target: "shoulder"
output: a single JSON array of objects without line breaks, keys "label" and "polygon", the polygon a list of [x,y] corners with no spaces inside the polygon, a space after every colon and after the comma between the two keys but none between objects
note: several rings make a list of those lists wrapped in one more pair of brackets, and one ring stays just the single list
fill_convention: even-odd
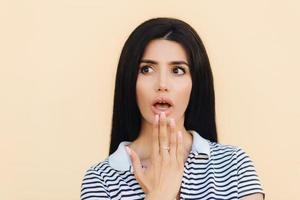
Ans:
[{"label": "shoulder", "polygon": [[237,185],[238,197],[241,198],[250,195],[258,193],[262,193],[264,198],[265,195],[259,178],[252,160],[251,159],[244,149],[238,146],[221,144],[219,143],[209,142],[211,149],[211,158],[215,161],[214,163],[227,168],[233,171],[236,175]]},{"label": "shoulder", "polygon": [[209,141],[210,149],[211,154],[214,155],[225,155],[223,154],[233,155],[237,157],[240,157],[242,155],[247,155],[245,151],[241,147],[233,145],[223,144]]},{"label": "shoulder", "polygon": [[238,146],[233,145],[223,144],[213,142],[209,142],[210,146],[211,159],[229,163],[234,164],[236,169],[238,170],[243,167],[247,166],[250,167],[254,167],[254,166],[253,162],[248,154],[244,149]]},{"label": "shoulder", "polygon": [[92,165],[88,167],[86,171],[85,172],[84,178],[93,177],[97,177],[102,179],[109,173],[110,169],[109,163],[108,162],[108,158],[106,158],[106,159]]},{"label": "shoulder", "polygon": [[81,196],[80,200],[87,200],[94,199],[94,197],[98,197],[101,199],[109,199],[109,193],[108,188],[106,184],[105,178],[108,174],[110,169],[109,168],[108,161],[106,158],[105,160],[91,166],[87,169],[84,175],[81,186],[81,192],[80,196]]}]

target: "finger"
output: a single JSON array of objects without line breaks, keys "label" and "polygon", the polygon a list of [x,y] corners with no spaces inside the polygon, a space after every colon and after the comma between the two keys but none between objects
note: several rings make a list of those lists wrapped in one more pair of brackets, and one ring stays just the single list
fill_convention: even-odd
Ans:
[{"label": "finger", "polygon": [[182,133],[183,132],[179,131],[177,133],[177,154],[176,152],[177,156],[176,154],[177,160],[179,165],[182,165],[184,162],[184,157],[183,152],[184,154],[183,147],[183,138]]},{"label": "finger", "polygon": [[170,155],[172,159],[176,160],[176,156],[177,142],[177,137],[175,129],[175,121],[172,117],[170,120]]},{"label": "finger", "polygon": [[161,112],[160,118],[159,131],[159,143],[160,149],[159,147],[163,160],[168,159],[169,153],[170,152],[166,149],[163,149],[169,147],[168,135],[167,130],[167,121],[166,116],[164,112]]},{"label": "finger", "polygon": [[148,192],[147,181],[145,179],[144,174],[140,160],[138,156],[135,151],[131,149],[127,146],[126,145],[126,149],[130,156],[132,161],[134,175],[137,181],[141,187],[142,189],[145,193]]},{"label": "finger", "polygon": [[157,156],[158,158],[159,152],[159,140],[158,136],[159,130],[159,116],[157,115],[155,115],[155,117],[153,125],[152,142],[152,149],[153,155],[151,156],[154,156],[154,160]]},{"label": "finger", "polygon": [[141,180],[142,182],[143,176],[142,166],[140,160],[138,156],[135,152],[135,151],[130,148],[127,146],[126,145],[126,149],[128,153],[130,156],[132,162],[133,170],[135,176],[139,183]]}]

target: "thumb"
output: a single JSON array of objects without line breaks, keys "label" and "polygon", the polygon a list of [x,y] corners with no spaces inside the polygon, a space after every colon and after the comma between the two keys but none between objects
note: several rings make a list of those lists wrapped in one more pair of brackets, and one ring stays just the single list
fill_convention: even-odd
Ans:
[{"label": "thumb", "polygon": [[137,180],[140,181],[143,177],[143,172],[141,162],[138,156],[135,151],[130,148],[127,146],[126,145],[126,149],[128,153],[130,156],[132,162],[133,168],[134,173]]},{"label": "thumb", "polygon": [[126,150],[130,156],[133,168],[134,175],[138,183],[139,183],[143,190],[146,189],[145,179],[144,178],[144,174],[141,162],[139,157],[135,151],[130,148],[127,146],[126,145]]}]

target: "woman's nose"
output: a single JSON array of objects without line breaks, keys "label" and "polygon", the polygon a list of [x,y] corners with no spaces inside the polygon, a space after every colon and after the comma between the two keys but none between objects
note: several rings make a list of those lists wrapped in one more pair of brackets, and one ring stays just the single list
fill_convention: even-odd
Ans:
[{"label": "woman's nose", "polygon": [[168,88],[164,86],[160,86],[158,89],[158,91],[168,91]]},{"label": "woman's nose", "polygon": [[162,73],[161,72],[158,78],[158,91],[168,91],[169,89],[167,78],[166,74]]}]

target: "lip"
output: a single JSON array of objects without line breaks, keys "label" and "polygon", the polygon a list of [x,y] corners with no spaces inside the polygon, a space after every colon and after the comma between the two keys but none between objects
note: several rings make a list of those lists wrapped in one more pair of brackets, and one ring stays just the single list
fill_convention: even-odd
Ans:
[{"label": "lip", "polygon": [[158,102],[163,101],[161,102],[165,102],[171,105],[171,107],[175,105],[174,104],[173,101],[169,98],[165,96],[160,96],[156,97],[152,103],[152,105],[153,105]]},{"label": "lip", "polygon": [[[158,114],[158,116],[161,112],[165,112],[166,116],[169,116],[171,113],[173,109],[174,105],[173,101],[169,98],[164,96],[158,96],[152,103],[151,109],[154,114]],[[164,102],[170,104],[170,107],[166,109],[158,109],[153,105],[158,102]]]},{"label": "lip", "polygon": [[160,115],[161,112],[165,112],[166,116],[169,116],[171,113],[173,109],[173,107],[172,106],[167,109],[161,110],[162,109],[158,109],[153,105],[152,104],[151,109],[154,114],[156,114]]}]

